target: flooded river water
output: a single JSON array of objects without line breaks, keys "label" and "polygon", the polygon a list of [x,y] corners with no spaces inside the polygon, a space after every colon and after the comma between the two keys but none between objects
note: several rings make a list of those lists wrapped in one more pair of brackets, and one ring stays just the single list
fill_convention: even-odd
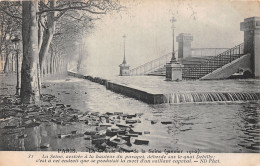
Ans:
[{"label": "flooded river water", "polygon": [[[85,80],[66,76],[66,78],[62,77],[48,78],[43,83],[48,86],[42,92],[55,95],[61,102],[69,105],[82,111],[109,112],[140,113],[145,113],[140,119],[141,123],[135,129],[141,131],[149,131],[151,134],[143,134],[140,138],[150,140],[149,145],[134,146],[137,150],[153,151],[177,150],[185,152],[189,150],[198,150],[202,152],[228,153],[244,152],[260,153],[260,101],[243,102],[197,103],[169,104],[150,105],[142,102],[107,90],[104,86]],[[87,151],[86,146],[90,143],[81,137],[72,139],[70,138],[60,139],[56,137],[58,133],[76,130],[84,132],[85,128],[87,127],[84,123],[75,125],[63,126],[52,123],[47,123],[33,128],[25,128],[28,137],[21,139],[16,139],[9,136],[2,135],[0,145],[1,150],[40,150],[39,145],[43,143],[50,143],[50,148],[44,150],[56,151],[61,148],[72,148],[78,151]],[[242,90],[252,92],[252,88],[257,89],[260,81],[248,80],[248,88]],[[164,120],[173,122],[172,124],[164,125],[159,122]],[[151,124],[151,120],[160,121],[156,124]],[[222,85],[225,81],[217,81],[218,85]],[[192,87],[192,83],[185,83],[186,86]],[[244,81],[243,85],[247,85]]]}]

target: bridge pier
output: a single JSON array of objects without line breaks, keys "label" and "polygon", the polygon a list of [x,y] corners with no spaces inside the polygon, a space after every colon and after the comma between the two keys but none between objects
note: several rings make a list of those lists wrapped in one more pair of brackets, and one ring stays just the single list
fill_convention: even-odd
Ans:
[{"label": "bridge pier", "polygon": [[240,25],[240,30],[243,31],[244,31],[244,53],[250,53],[251,55],[251,69],[253,73],[254,78],[260,78],[260,17],[252,17],[244,19],[244,22],[241,22]]},{"label": "bridge pier", "polygon": [[176,39],[178,43],[178,61],[180,61],[185,58],[190,57],[191,57],[192,54],[191,49],[191,43],[193,40],[193,36],[191,34],[187,33],[180,33],[176,38]]}]

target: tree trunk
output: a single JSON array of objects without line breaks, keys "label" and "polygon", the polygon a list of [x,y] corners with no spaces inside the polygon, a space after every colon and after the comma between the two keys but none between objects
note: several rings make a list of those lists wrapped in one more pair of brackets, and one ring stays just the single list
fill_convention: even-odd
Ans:
[{"label": "tree trunk", "polygon": [[23,57],[21,73],[22,80],[21,83],[21,102],[27,104],[33,103],[37,104],[38,103],[40,99],[40,95],[38,77],[39,60],[38,43],[38,25],[36,17],[37,17],[37,4],[38,6],[37,0],[33,0],[31,1],[23,1],[22,4],[22,28],[23,50]]},{"label": "tree trunk", "polygon": [[43,66],[42,70],[43,76],[46,75],[46,66],[45,68],[46,64],[45,66],[46,61],[45,60]]},{"label": "tree trunk", "polygon": [[[7,70],[9,71],[9,53],[8,53],[5,58],[4,70],[4,74],[5,72],[6,74]],[[8,68],[7,67],[8,65]]]},{"label": "tree trunk", "polygon": [[44,22],[44,18],[40,16],[39,15],[38,24],[38,48],[40,49],[42,45],[43,39],[43,26],[40,24]]},{"label": "tree trunk", "polygon": [[11,69],[13,73],[14,71],[14,58],[13,54],[11,54],[12,56],[12,60]]},{"label": "tree trunk", "polygon": [[46,73],[48,76],[49,72],[49,59],[46,59]]},{"label": "tree trunk", "polygon": [[56,59],[56,73],[59,73],[59,56],[57,56]]},{"label": "tree trunk", "polygon": [[50,55],[51,55],[50,60],[50,74],[53,74],[53,55],[54,51],[53,50],[53,46],[51,46]]},{"label": "tree trunk", "polygon": [[61,56],[59,56],[58,61],[58,72],[61,73]]},{"label": "tree trunk", "polygon": [[57,54],[54,58],[54,71],[56,75],[57,72]]},{"label": "tree trunk", "polygon": [[[48,23],[47,24],[47,29],[45,29],[43,35],[43,39],[40,50],[39,55],[40,67],[42,70],[42,64],[45,59],[44,59],[46,56],[48,52],[50,45],[51,42],[53,37],[54,31],[55,33],[56,22],[55,18],[57,14],[57,12],[50,12],[47,18]],[[56,0],[52,0],[51,2],[50,0],[50,7],[53,8],[56,6]]]},{"label": "tree trunk", "polygon": [[55,56],[54,54],[52,61],[52,66],[53,74],[55,74]]},{"label": "tree trunk", "polygon": [[[22,57],[19,55],[19,49],[17,52],[17,57],[16,55],[17,59],[16,65],[17,67],[16,66],[17,70],[17,74],[16,72],[17,76],[17,80],[16,91],[16,95],[20,96],[21,82],[21,65],[20,61]],[[20,43],[19,44],[20,46]]]}]

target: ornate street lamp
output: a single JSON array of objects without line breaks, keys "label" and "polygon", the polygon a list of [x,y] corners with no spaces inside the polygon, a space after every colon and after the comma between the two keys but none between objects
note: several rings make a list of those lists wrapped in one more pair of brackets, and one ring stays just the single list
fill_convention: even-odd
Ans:
[{"label": "ornate street lamp", "polygon": [[121,36],[123,37],[124,45],[124,55],[122,64],[119,65],[120,69],[120,74],[118,75],[123,76],[129,76],[130,75],[130,71],[129,70],[130,66],[128,65],[127,64],[125,56],[125,43],[126,35]]},{"label": "ornate street lamp", "polygon": [[182,80],[182,71],[183,65],[179,63],[176,59],[174,49],[174,22],[176,21],[174,17],[173,16],[171,20],[170,20],[172,23],[173,39],[172,47],[173,47],[171,60],[169,64],[168,62],[165,67],[166,67],[166,81],[178,81]]},{"label": "ornate street lamp", "polygon": [[121,37],[123,37],[124,43],[124,58],[122,64],[126,64],[125,53],[125,43],[126,35],[125,34]]},{"label": "ornate street lamp", "polygon": [[19,76],[20,78],[19,67],[19,46],[20,38],[19,40],[18,36],[14,36],[16,37],[10,41],[12,41],[14,45],[14,49],[16,52],[17,57],[16,58],[16,64],[17,72],[16,70],[17,74],[17,82],[16,91],[16,95],[18,95],[19,97],[20,93],[20,81]]},{"label": "ornate street lamp", "polygon": [[172,53],[172,57],[170,62],[172,63],[176,63],[175,51],[174,44],[174,31],[175,27],[174,26],[174,22],[176,22],[176,20],[173,16],[171,20],[170,20],[172,23],[173,39],[173,44],[172,42],[173,46],[172,44],[173,47],[172,50],[173,48]]}]

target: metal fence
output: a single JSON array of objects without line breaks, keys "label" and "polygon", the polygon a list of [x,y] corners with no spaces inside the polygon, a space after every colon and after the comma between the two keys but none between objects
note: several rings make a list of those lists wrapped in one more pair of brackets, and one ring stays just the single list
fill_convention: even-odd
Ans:
[{"label": "metal fence", "polygon": [[194,66],[183,72],[183,77],[185,78],[196,79],[200,78],[205,75],[209,73],[226,64],[227,64],[240,57],[244,54],[244,43],[242,43],[232,48],[227,50],[220,54],[211,58],[204,62]]}]

